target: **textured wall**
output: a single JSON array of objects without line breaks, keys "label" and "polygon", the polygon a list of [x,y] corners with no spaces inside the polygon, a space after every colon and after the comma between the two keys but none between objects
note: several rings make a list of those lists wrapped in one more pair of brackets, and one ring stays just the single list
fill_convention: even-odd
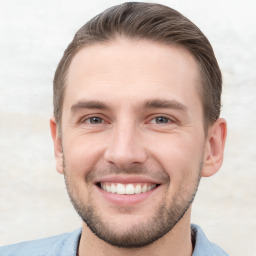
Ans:
[{"label": "textured wall", "polygon": [[[0,0],[0,7],[0,244],[12,243],[24,240],[38,238],[72,230],[80,226],[80,221],[68,200],[64,186],[63,177],[56,172],[48,124],[52,111],[52,78],[57,64],[65,48],[72,38],[76,30],[90,18],[107,7],[121,2],[119,1],[99,1],[43,0]],[[256,2],[252,0],[237,1],[221,0],[194,1],[174,0],[172,1],[157,1],[175,8],[186,15],[202,29],[212,43],[224,75],[224,87],[222,116],[226,118],[228,123],[228,135],[224,165],[219,173],[213,177],[202,180],[198,195],[194,203],[192,220],[202,226],[210,239],[219,244],[234,256],[243,255],[243,256],[256,255],[256,191],[255,187],[256,179],[256,102],[256,43]]]}]

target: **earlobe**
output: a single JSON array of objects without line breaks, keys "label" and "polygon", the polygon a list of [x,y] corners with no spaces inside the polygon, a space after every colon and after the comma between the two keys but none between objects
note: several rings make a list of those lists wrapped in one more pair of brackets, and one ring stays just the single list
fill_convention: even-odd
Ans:
[{"label": "earlobe", "polygon": [[54,151],[56,163],[56,168],[58,172],[62,174],[64,173],[63,166],[63,157],[62,142],[61,137],[59,133],[57,124],[55,120],[56,119],[52,117],[50,120],[50,124],[51,134],[54,146]]},{"label": "earlobe", "polygon": [[202,172],[202,176],[204,177],[208,177],[214,175],[220,168],[222,164],[223,160],[224,150],[226,138],[227,130],[227,125],[225,119],[221,118],[220,118],[209,128],[208,135],[205,146],[204,160],[204,164]]}]

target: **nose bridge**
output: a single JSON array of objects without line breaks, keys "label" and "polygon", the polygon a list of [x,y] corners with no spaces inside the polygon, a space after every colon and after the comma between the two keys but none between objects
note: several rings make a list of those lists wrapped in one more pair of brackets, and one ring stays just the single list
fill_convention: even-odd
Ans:
[{"label": "nose bridge", "polygon": [[128,167],[131,164],[138,163],[136,164],[145,162],[146,158],[146,152],[143,143],[142,135],[140,129],[134,120],[133,122],[124,118],[114,125],[108,147],[105,153],[105,157],[106,161],[110,162],[122,168]]}]

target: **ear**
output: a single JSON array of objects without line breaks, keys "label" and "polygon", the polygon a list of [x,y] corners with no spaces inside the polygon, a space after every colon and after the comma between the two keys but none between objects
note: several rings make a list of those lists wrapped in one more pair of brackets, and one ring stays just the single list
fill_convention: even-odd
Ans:
[{"label": "ear", "polygon": [[224,149],[226,139],[227,129],[227,125],[225,119],[221,118],[219,118],[208,130],[208,134],[205,145],[204,160],[204,164],[202,172],[202,176],[204,177],[208,177],[213,175],[219,170],[221,166],[223,161]]},{"label": "ear", "polygon": [[54,146],[54,151],[56,163],[56,168],[58,172],[62,174],[64,173],[63,162],[63,156],[62,143],[61,136],[59,133],[57,124],[55,120],[56,119],[52,117],[50,120],[50,124],[51,134]]}]

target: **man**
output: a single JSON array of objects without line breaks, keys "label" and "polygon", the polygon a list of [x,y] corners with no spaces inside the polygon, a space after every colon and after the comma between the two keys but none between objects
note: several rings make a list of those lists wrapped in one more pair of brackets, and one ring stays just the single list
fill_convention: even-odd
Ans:
[{"label": "man", "polygon": [[50,122],[51,131],[54,144],[57,171],[64,175],[69,196],[76,210],[83,220],[83,228],[73,232],[54,237],[0,248],[0,255],[80,255],[180,255],[184,256],[215,255],[227,255],[222,249],[208,241],[200,227],[190,224],[191,206],[201,177],[207,177],[216,173],[221,166],[226,135],[226,121],[219,117],[222,81],[221,74],[210,43],[198,28],[186,18],[174,10],[161,5],[142,3],[126,3],[107,10],[86,23],[77,33],[65,52],[56,71],[54,81],[54,117]]}]

